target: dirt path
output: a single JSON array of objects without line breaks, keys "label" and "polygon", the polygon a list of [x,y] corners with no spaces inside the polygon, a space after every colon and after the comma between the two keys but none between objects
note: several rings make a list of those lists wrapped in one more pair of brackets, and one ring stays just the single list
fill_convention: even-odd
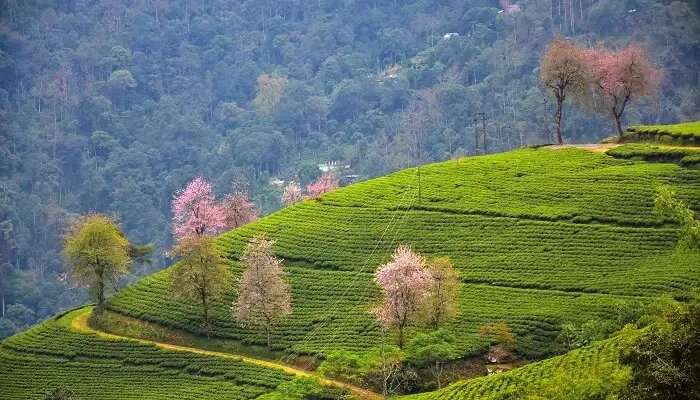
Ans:
[{"label": "dirt path", "polygon": [[587,150],[599,153],[603,153],[610,149],[620,146],[620,144],[612,143],[608,143],[604,144],[575,144],[553,145],[547,146],[544,148],[554,150],[558,149],[567,148],[578,148]]},{"label": "dirt path", "polygon": [[175,351],[181,351],[216,357],[239,360],[269,368],[273,368],[280,369],[295,376],[304,377],[312,377],[318,380],[323,384],[340,387],[350,390],[357,397],[368,400],[377,400],[383,397],[376,393],[347,383],[320,377],[308,371],[300,369],[278,362],[254,358],[247,356],[213,351],[152,341],[143,339],[117,335],[97,330],[89,326],[88,319],[93,307],[86,307],[70,321],[70,327],[74,330],[83,333],[90,333],[106,339],[117,340],[130,340],[146,344],[151,344],[164,349]]}]

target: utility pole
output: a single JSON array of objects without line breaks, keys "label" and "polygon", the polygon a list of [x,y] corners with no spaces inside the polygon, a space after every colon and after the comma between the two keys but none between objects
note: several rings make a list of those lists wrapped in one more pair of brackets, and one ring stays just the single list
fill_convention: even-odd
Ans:
[{"label": "utility pole", "polygon": [[418,141],[417,139],[418,161],[417,169],[418,191],[418,204],[422,203],[421,202],[421,167],[422,157],[421,148],[422,136],[421,132],[418,132],[417,135]]}]

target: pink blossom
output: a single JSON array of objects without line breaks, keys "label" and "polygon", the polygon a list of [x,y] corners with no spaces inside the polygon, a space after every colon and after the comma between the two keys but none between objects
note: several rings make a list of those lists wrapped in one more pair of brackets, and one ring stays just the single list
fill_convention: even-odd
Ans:
[{"label": "pink blossom", "polygon": [[257,218],[257,211],[254,203],[248,199],[247,195],[243,192],[238,192],[226,195],[221,205],[225,215],[224,217],[225,229],[234,229],[253,221]]},{"label": "pink blossom", "polygon": [[282,202],[286,205],[290,205],[303,200],[304,196],[301,189],[297,183],[291,182],[285,188],[281,198]]},{"label": "pink blossom", "polygon": [[635,99],[652,95],[657,91],[663,77],[663,71],[651,63],[645,50],[639,46],[631,45],[618,52],[597,48],[586,51],[585,57],[592,75],[592,83],[594,98],[594,109],[611,116],[615,121],[618,134],[622,135],[621,119],[627,105]]},{"label": "pink blossom", "polygon": [[211,184],[202,176],[198,176],[186,185],[185,189],[176,192],[172,202],[173,218],[173,230],[177,239],[180,240],[192,235],[212,235],[222,232],[226,227],[226,213],[222,206],[216,203]]},{"label": "pink blossom", "polygon": [[327,192],[335,189],[339,186],[336,177],[331,173],[325,173],[314,182],[306,186],[307,194],[312,198],[318,198],[322,195]]},{"label": "pink blossom", "polygon": [[381,266],[375,273],[375,282],[380,286],[383,296],[383,301],[373,312],[382,326],[387,329],[396,328],[399,333],[399,345],[403,346],[403,329],[414,322],[424,301],[428,295],[432,282],[432,277],[425,267],[425,261],[423,257],[413,251],[407,246],[399,246],[395,251],[391,261]]}]

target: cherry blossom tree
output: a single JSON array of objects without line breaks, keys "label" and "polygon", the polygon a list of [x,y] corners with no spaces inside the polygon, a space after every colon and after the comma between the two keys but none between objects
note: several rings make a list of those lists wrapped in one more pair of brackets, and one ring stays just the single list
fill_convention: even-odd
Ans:
[{"label": "cherry blossom tree", "polygon": [[406,327],[416,322],[430,290],[432,282],[432,277],[425,267],[425,260],[421,255],[415,252],[409,246],[401,245],[395,251],[391,261],[383,265],[376,271],[374,280],[380,286],[382,293],[382,302],[373,312],[381,326],[385,329],[397,329],[399,348],[404,346],[404,331]]},{"label": "cherry blossom tree", "polygon": [[257,219],[257,211],[254,203],[250,201],[246,193],[241,191],[232,193],[226,195],[221,205],[224,213],[224,221],[225,229],[234,229]]},{"label": "cherry blossom tree", "polygon": [[263,327],[267,338],[267,346],[271,347],[271,337],[274,327],[285,317],[291,314],[292,309],[290,288],[284,276],[281,260],[275,257],[272,247],[275,241],[269,240],[264,234],[251,239],[241,259],[244,267],[244,271],[239,284],[239,292],[238,299],[233,303],[232,312],[237,322],[244,327]]},{"label": "cherry blossom tree", "polygon": [[555,38],[550,44],[540,63],[540,77],[542,84],[554,95],[556,102],[556,108],[554,116],[558,144],[563,144],[563,139],[561,131],[561,124],[564,102],[568,96],[582,96],[586,91],[588,79],[588,71],[584,51],[570,41],[560,38]]},{"label": "cherry blossom tree", "polygon": [[301,188],[298,184],[294,182],[290,182],[285,188],[281,197],[282,203],[288,206],[304,199],[304,195]]},{"label": "cherry blossom tree", "polygon": [[226,213],[223,207],[215,201],[215,197],[212,190],[212,186],[203,176],[199,176],[188,183],[186,187],[175,194],[172,204],[173,216],[173,230],[177,239],[180,240],[193,235],[199,236],[216,234],[222,232],[226,227]]},{"label": "cherry blossom tree", "polygon": [[336,178],[333,174],[329,172],[322,175],[314,182],[306,186],[307,194],[312,198],[318,198],[325,193],[332,190],[336,189],[338,186],[338,182]]},{"label": "cherry blossom tree", "polygon": [[631,45],[617,52],[612,51],[602,48],[589,49],[586,53],[586,60],[588,64],[588,68],[591,72],[591,84],[594,96],[592,104],[594,110],[611,117],[614,121],[619,136],[623,135],[622,122],[623,114],[629,103],[635,99],[654,95],[658,89],[663,76],[663,70],[654,66],[650,61],[646,51],[637,45]]}]

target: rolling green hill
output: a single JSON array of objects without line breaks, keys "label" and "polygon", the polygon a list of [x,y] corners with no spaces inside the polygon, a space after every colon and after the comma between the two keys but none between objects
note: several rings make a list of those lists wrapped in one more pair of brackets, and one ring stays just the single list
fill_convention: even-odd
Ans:
[{"label": "rolling green hill", "polygon": [[[654,189],[661,184],[672,185],[695,210],[700,210],[700,171],[672,164],[635,162],[581,150],[539,148],[449,161],[421,167],[421,198],[418,198],[417,169],[410,169],[337,190],[318,200],[307,200],[222,236],[219,242],[236,273],[241,272],[237,260],[248,238],[263,231],[276,240],[276,251],[286,262],[294,294],[294,313],[273,338],[279,349],[304,353],[316,353],[336,349],[362,350],[379,343],[379,330],[368,312],[378,293],[370,275],[399,244],[406,243],[428,256],[450,256],[454,261],[463,281],[460,298],[462,313],[449,327],[456,332],[465,355],[481,351],[484,344],[475,331],[484,323],[505,319],[530,350],[545,353],[563,323],[582,323],[591,319],[616,319],[625,305],[646,303],[659,294],[679,294],[700,281],[698,254],[672,255],[677,228],[653,214]],[[167,269],[142,280],[120,292],[108,304],[111,311],[195,332],[199,329],[197,305],[175,300],[168,294]],[[214,335],[254,343],[265,343],[261,334],[235,326],[230,315],[230,305],[235,296],[233,288],[215,307]]]},{"label": "rolling green hill", "polygon": [[[538,357],[549,355],[564,323],[582,324],[590,320],[623,321],[625,313],[651,302],[659,295],[682,295],[700,282],[700,254],[674,252],[677,226],[654,215],[653,200],[657,185],[671,185],[692,208],[700,211],[700,170],[672,163],[637,161],[574,148],[537,148],[447,161],[420,167],[420,196],[417,169],[409,169],[331,192],[317,200],[305,201],[220,236],[219,243],[236,275],[241,273],[238,258],[248,239],[263,231],[276,241],[277,255],[284,259],[293,291],[294,312],[273,337],[277,349],[295,354],[317,354],[339,349],[363,351],[380,344],[380,331],[368,311],[377,300],[378,292],[371,275],[399,244],[409,244],[427,256],[452,257],[463,283],[460,289],[461,314],[447,327],[456,333],[464,356],[483,352],[486,342],[476,333],[482,324],[504,320],[514,329],[521,353]],[[46,322],[4,341],[0,347],[0,385],[11,398],[32,398],[59,384],[97,398],[252,398],[280,391],[293,380],[289,374],[240,359],[174,351],[143,341],[115,339],[72,329],[76,311]],[[460,382],[442,390],[416,396],[420,399],[475,399],[502,395],[526,382],[537,381],[565,368],[598,368],[603,362],[615,360],[616,338],[506,373]],[[116,294],[108,303],[109,311],[196,333],[200,331],[198,305],[175,299],[169,291],[168,275],[173,267],[144,278]],[[213,335],[253,344],[265,344],[263,333],[237,327],[232,321],[230,307],[236,295],[233,287],[215,304]],[[97,397],[92,390],[99,382],[107,386]]]}]

